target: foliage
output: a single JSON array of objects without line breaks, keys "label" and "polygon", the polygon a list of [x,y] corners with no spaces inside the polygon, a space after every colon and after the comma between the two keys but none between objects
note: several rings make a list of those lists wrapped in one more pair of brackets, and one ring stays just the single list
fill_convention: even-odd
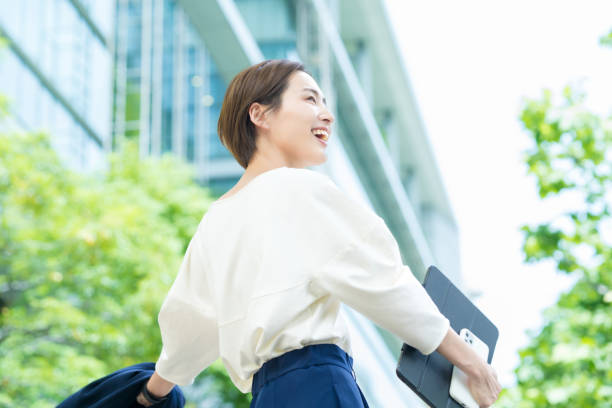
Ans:
[{"label": "foliage", "polygon": [[[578,204],[547,222],[534,226],[523,225],[524,240],[523,249],[526,263],[553,260],[560,273],[570,274],[576,278],[576,284],[560,297],[557,303],[545,311],[545,324],[540,333],[531,333],[530,344],[520,352],[520,363],[516,370],[517,386],[507,391],[500,400],[499,406],[526,408],[537,407],[612,407],[612,296],[612,220],[610,216],[612,173],[612,117],[600,117],[588,111],[584,106],[585,96],[571,87],[566,87],[561,102],[554,102],[551,91],[544,91],[542,99],[526,101],[521,116],[521,120],[535,145],[525,153],[529,174],[534,175],[540,197],[581,197]],[[612,41],[612,32],[607,38]]]},{"label": "foliage", "polygon": [[[211,199],[207,192],[192,181],[191,168],[169,156],[156,159],[139,159],[136,144],[129,142],[119,152],[109,156],[109,167],[105,173],[83,175],[75,174],[64,167],[51,147],[49,137],[42,133],[0,132],[0,380],[0,407],[51,407],[89,382],[127,365],[157,359],[161,346],[157,317],[157,313],[178,269],[187,245]],[[248,407],[249,395],[237,394],[226,373],[216,362],[216,368],[204,371],[195,384],[213,383],[217,401]]]},{"label": "foliage", "polygon": [[[1,94],[0,95],[0,120],[4,118],[8,113],[8,99],[5,95]],[[5,48],[6,48],[8,44],[6,38],[0,35],[0,61],[1,63],[3,56],[4,58],[3,52]]]},{"label": "foliage", "polygon": [[600,43],[603,45],[608,46],[612,46],[612,28],[609,33],[605,36],[602,36],[600,39]]},{"label": "foliage", "polygon": [[8,113],[8,100],[4,95],[0,94],[0,119],[7,115]]}]

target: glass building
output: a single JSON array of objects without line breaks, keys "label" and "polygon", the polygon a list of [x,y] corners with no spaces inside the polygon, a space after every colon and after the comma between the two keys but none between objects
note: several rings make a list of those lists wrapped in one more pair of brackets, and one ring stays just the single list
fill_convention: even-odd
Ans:
[{"label": "glass building", "polygon": [[[220,142],[216,132],[216,123],[227,84],[238,71],[264,59],[285,58],[302,61],[320,85],[336,118],[334,136],[328,146],[328,162],[313,170],[325,172],[344,190],[371,207],[384,219],[396,238],[404,261],[418,278],[423,278],[427,266],[435,264],[461,287],[457,225],[419,111],[383,0],[116,0],[116,21],[114,42],[115,74],[114,78],[113,133],[116,138],[138,137],[142,155],[157,155],[167,152],[178,154],[195,165],[199,181],[220,195],[234,185],[244,171]],[[344,308],[351,327],[358,381],[373,406],[422,406],[421,402],[394,374],[402,342],[349,308]]]},{"label": "glass building", "polygon": [[111,142],[112,54],[109,50],[109,42],[114,28],[112,3],[89,0],[22,0],[18,1],[0,0],[0,36],[5,39],[6,45],[0,53],[0,92],[8,98],[10,115],[13,119],[10,126],[31,131],[46,130],[52,135],[52,143],[63,160],[69,167],[79,170],[90,170],[104,167],[104,153]]}]

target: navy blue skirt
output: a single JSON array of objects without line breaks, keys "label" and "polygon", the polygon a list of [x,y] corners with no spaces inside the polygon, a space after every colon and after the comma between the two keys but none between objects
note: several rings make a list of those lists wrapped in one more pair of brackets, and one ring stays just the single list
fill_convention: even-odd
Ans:
[{"label": "navy blue skirt", "polygon": [[309,407],[326,408],[351,408],[368,407],[367,402],[355,379],[353,368],[353,359],[339,347],[333,344],[319,344],[307,346],[301,349],[291,351],[268,361],[256,372],[253,379],[251,408],[305,408]]}]

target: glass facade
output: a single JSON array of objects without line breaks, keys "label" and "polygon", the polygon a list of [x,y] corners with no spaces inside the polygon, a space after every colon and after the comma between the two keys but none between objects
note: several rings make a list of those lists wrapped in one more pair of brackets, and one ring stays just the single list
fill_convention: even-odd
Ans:
[{"label": "glass facade", "polygon": [[296,14],[296,7],[293,1],[279,0],[236,0],[235,2],[243,18],[260,49],[266,59],[276,59],[283,58],[295,60],[299,60],[297,49]]},{"label": "glass facade", "polygon": [[[0,0],[0,32],[9,42],[0,59],[0,92],[8,98],[10,112],[19,126],[28,130],[45,130],[49,132],[60,156],[71,167],[77,169],[96,169],[104,165],[103,153],[105,144],[110,140],[111,72],[112,59],[103,38],[99,37],[100,29],[89,17],[85,5],[80,11],[69,0],[32,0],[16,1]],[[108,13],[109,7],[98,3],[96,19],[108,32],[112,24],[112,14]]]},{"label": "glass facade", "polygon": [[166,152],[173,152],[193,163],[199,169],[205,168],[206,163],[213,159],[231,158],[230,154],[220,142],[216,132],[216,121],[219,114],[226,85],[217,72],[215,64],[201,39],[195,32],[183,10],[173,0],[118,0],[116,4],[115,57],[116,63],[114,113],[114,133],[117,138],[139,136],[142,154],[162,154]]}]

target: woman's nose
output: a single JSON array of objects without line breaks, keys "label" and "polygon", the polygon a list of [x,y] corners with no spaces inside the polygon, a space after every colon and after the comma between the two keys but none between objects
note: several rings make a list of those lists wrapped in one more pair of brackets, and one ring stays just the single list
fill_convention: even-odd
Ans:
[{"label": "woman's nose", "polygon": [[319,115],[319,118],[329,123],[330,124],[334,122],[335,120],[335,118],[328,108],[325,106],[324,106]]}]

